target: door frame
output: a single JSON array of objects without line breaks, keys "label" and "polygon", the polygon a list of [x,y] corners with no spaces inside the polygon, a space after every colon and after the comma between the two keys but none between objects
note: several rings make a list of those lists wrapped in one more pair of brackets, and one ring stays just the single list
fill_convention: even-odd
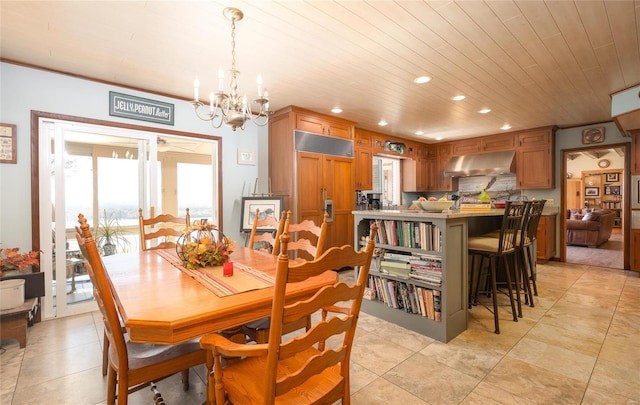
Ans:
[{"label": "door frame", "polygon": [[567,167],[568,154],[583,151],[603,149],[623,148],[625,155],[623,160],[624,164],[622,177],[623,181],[623,207],[622,211],[623,215],[621,228],[623,235],[623,270],[630,270],[630,248],[629,244],[630,236],[630,217],[631,213],[630,206],[630,181],[631,155],[630,142],[616,144],[600,144],[590,147],[583,147],[567,149],[562,149],[562,176],[561,187],[560,222],[560,239],[560,262],[567,262],[566,246],[566,219]]}]

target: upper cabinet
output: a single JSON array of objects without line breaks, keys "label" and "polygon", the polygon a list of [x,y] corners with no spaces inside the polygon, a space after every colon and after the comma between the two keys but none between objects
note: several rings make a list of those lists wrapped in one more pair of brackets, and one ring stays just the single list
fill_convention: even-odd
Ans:
[{"label": "upper cabinet", "polygon": [[331,118],[331,117],[302,110],[294,109],[295,113],[295,127],[300,130],[320,134],[347,139],[354,139],[354,123],[344,120]]},{"label": "upper cabinet", "polygon": [[481,143],[479,138],[472,138],[466,140],[451,142],[451,156],[459,156],[473,154],[477,154],[481,152]]},{"label": "upper cabinet", "polygon": [[516,136],[511,133],[504,134],[481,137],[480,140],[481,145],[480,146],[482,152],[495,152],[500,151],[511,150],[515,149],[516,145]]},{"label": "upper cabinet", "polygon": [[630,132],[632,141],[631,146],[632,147],[631,154],[631,163],[632,161],[631,169],[631,173],[635,175],[636,174],[640,174],[640,129]]},{"label": "upper cabinet", "polygon": [[371,132],[361,129],[356,129],[354,150],[355,164],[355,182],[356,190],[369,190],[373,189],[372,169],[373,159],[372,143],[373,135]]},{"label": "upper cabinet", "polygon": [[517,189],[551,189],[555,187],[555,127],[545,127],[524,131],[517,133],[517,137],[518,143],[516,151],[516,167]]}]

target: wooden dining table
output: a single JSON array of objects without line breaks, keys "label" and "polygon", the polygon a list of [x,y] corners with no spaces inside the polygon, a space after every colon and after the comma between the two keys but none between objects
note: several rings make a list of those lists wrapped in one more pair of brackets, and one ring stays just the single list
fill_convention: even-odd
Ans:
[{"label": "wooden dining table", "polygon": [[[232,329],[245,323],[261,319],[270,315],[274,286],[223,296],[217,295],[166,257],[162,252],[148,250],[146,251],[106,256],[103,261],[113,286],[115,298],[125,326],[132,341],[141,343],[176,344],[200,337],[208,333]],[[277,256],[243,247],[236,247],[231,256],[231,261],[275,278]],[[287,298],[309,297],[321,287],[334,283],[339,278],[335,271],[329,270],[321,275],[295,285],[287,291]],[[210,271],[223,271],[221,267]]]}]

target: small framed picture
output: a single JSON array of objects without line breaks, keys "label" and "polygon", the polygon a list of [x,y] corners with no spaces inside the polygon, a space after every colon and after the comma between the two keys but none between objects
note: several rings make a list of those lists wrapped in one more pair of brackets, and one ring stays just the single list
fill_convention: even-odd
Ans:
[{"label": "small framed picture", "polygon": [[619,180],[619,173],[607,173],[606,176],[606,181],[609,182],[618,182]]},{"label": "small framed picture", "polygon": [[599,187],[586,187],[585,190],[585,195],[588,196],[599,196]]},{"label": "small framed picture", "polygon": [[[264,219],[269,216],[273,216],[279,221],[282,211],[283,201],[283,197],[271,196],[266,197],[242,197],[241,214],[241,232],[251,232],[255,218],[256,209],[260,209],[259,214],[263,220]],[[261,228],[261,231],[278,231],[275,229]]]},{"label": "small framed picture", "polygon": [[256,154],[255,150],[239,149],[238,148],[237,162],[238,164],[245,165],[256,165]]},{"label": "small framed picture", "polygon": [[610,189],[611,195],[620,195],[620,186],[611,186]]},{"label": "small framed picture", "polygon": [[6,163],[17,164],[17,146],[16,125],[0,123],[0,163]]}]

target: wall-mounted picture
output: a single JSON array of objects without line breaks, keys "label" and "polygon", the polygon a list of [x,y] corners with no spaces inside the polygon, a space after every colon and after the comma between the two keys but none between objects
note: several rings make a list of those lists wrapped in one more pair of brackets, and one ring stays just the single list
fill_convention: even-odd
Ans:
[{"label": "wall-mounted picture", "polygon": [[[256,209],[259,209],[260,219],[266,219],[267,217],[272,216],[279,220],[282,211],[283,197],[273,196],[269,196],[267,197],[242,197],[241,214],[241,232],[251,232],[251,231],[255,217]],[[274,231],[278,230],[274,227],[273,229],[265,228],[261,228],[261,231]]]},{"label": "wall-mounted picture", "polygon": [[620,186],[610,186],[610,194],[613,195],[620,195]]},{"label": "wall-mounted picture", "polygon": [[606,181],[609,182],[618,182],[619,180],[619,173],[607,173],[606,176]]},{"label": "wall-mounted picture", "polygon": [[585,195],[588,196],[599,196],[599,188],[597,187],[586,187],[585,190]]}]

